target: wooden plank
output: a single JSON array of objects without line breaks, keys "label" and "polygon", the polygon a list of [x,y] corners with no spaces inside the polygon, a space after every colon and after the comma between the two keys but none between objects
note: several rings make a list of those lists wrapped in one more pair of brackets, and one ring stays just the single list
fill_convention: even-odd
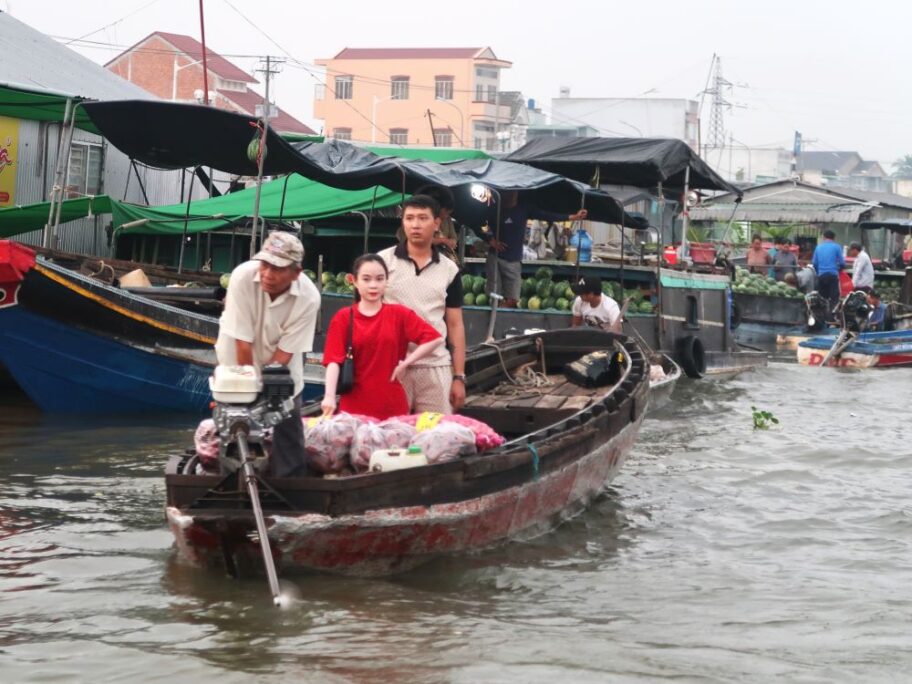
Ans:
[{"label": "wooden plank", "polygon": [[499,402],[501,398],[488,394],[481,394],[477,395],[473,395],[471,403],[467,402],[466,406],[471,406],[474,408],[478,408],[489,407]]},{"label": "wooden plank", "polygon": [[506,408],[530,408],[536,405],[541,398],[540,393],[530,397],[523,396],[516,398],[509,399],[505,403]]},{"label": "wooden plank", "polygon": [[567,401],[567,397],[563,396],[547,394],[542,396],[534,406],[537,409],[554,409],[559,408]]},{"label": "wooden plank", "polygon": [[572,409],[577,411],[587,407],[592,403],[592,398],[589,396],[573,396],[566,400],[566,401],[561,408],[566,409]]}]

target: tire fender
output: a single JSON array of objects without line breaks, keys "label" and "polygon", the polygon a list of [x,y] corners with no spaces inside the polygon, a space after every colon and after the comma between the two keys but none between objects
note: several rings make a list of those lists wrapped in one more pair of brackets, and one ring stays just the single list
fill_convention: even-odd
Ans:
[{"label": "tire fender", "polygon": [[702,378],[706,371],[705,349],[701,340],[694,336],[687,336],[676,341],[676,359],[687,376],[693,378]]}]

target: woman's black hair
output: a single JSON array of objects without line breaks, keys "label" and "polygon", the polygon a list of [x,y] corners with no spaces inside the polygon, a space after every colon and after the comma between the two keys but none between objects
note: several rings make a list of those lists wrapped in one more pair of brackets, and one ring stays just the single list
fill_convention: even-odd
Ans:
[{"label": "woman's black hair", "polygon": [[[365,263],[377,263],[381,265],[387,278],[389,277],[389,272],[388,267],[384,259],[375,253],[367,253],[357,257],[353,263],[351,273],[356,282],[359,270]],[[355,303],[360,301],[360,296],[355,286],[353,295]]]}]

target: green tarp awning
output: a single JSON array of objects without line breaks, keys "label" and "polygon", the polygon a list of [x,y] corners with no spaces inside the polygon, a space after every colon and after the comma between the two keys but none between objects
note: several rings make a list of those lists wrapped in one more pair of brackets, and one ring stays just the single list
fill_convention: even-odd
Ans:
[{"label": "green tarp awning", "polygon": [[[62,122],[65,114],[67,98],[65,95],[30,91],[9,86],[0,86],[0,116],[30,120]],[[77,109],[75,122],[77,127],[98,134],[98,130],[81,107]],[[84,98],[73,97],[74,104],[80,101]]]},{"label": "green tarp awning", "polygon": [[[401,202],[401,194],[381,188],[353,191],[334,189],[294,174],[287,177],[287,189],[283,206],[282,199],[286,178],[265,183],[262,188],[260,211],[262,217],[272,220],[312,220],[337,216],[356,211],[369,212],[372,206],[377,209],[393,206]],[[191,201],[187,229],[190,234],[223,228],[252,216],[256,188],[248,189],[214,198]],[[123,229],[126,234],[181,234],[184,229],[184,219],[187,208],[185,203],[159,207],[148,207],[117,201],[111,201],[115,228],[120,229],[123,225],[143,221],[141,225],[133,225]]]},{"label": "green tarp awning", "polygon": [[[49,201],[25,206],[17,206],[0,209],[0,238],[7,238],[37,230],[42,229],[48,221]],[[63,223],[91,215],[111,213],[112,209],[110,197],[104,195],[91,198],[87,197],[66,200],[61,204],[60,222]]]}]

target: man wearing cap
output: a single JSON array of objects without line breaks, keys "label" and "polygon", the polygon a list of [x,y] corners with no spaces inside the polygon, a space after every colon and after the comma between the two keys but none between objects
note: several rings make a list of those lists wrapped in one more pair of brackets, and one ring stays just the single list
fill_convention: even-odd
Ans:
[{"label": "man wearing cap", "polygon": [[619,306],[613,299],[602,292],[602,283],[599,277],[586,276],[581,278],[570,287],[577,296],[572,304],[572,326],[577,327],[584,324],[591,327],[595,327],[614,332],[621,332],[621,319]]},{"label": "man wearing cap", "polygon": [[273,476],[299,476],[305,473],[303,428],[300,413],[304,357],[312,348],[316,318],[320,305],[320,296],[316,287],[302,272],[303,246],[295,236],[285,232],[272,232],[266,239],[261,250],[252,259],[235,268],[230,277],[223,314],[220,319],[216,351],[218,362],[224,365],[252,365],[259,369],[273,362],[287,366],[294,383],[294,409],[292,417],[275,426],[271,459]]}]

